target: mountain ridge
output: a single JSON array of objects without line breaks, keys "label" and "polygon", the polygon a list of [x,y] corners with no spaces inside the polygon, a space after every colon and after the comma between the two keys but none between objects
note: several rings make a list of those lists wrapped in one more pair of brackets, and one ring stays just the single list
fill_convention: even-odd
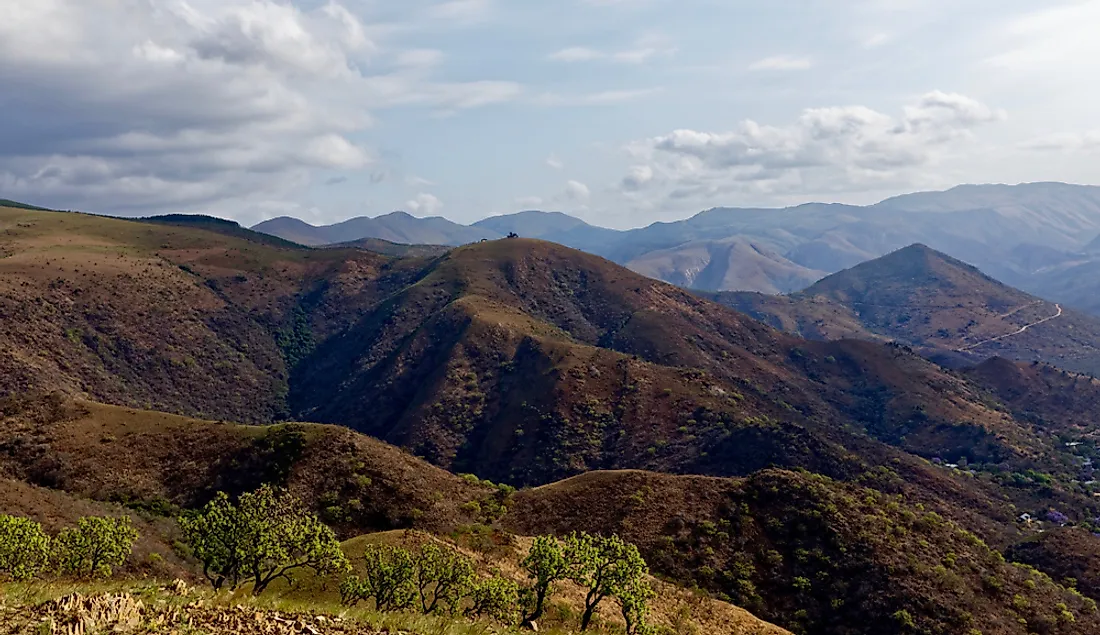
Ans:
[{"label": "mountain ridge", "polygon": [[[869,206],[822,203],[809,203],[787,208],[712,208],[685,219],[626,230],[600,228],[563,214],[529,211],[485,219],[469,226],[490,234],[463,234],[451,223],[449,231],[408,232],[398,237],[381,229],[361,230],[395,242],[438,242],[453,245],[514,233],[524,236],[538,237],[594,253],[671,282],[693,286],[706,291],[739,290],[771,293],[794,290],[795,284],[812,284],[814,276],[834,273],[918,242],[960,257],[997,278],[1049,300],[1100,314],[1100,306],[1093,298],[1100,295],[1100,284],[1087,282],[1100,264],[1100,253],[1089,252],[1088,241],[1100,235],[1100,187],[1049,182],[1012,185],[964,185],[941,192],[923,192],[897,196]],[[774,264],[761,268],[754,256],[732,257],[731,270],[756,271],[751,276],[706,275],[702,284],[694,283],[703,253],[721,253],[730,240],[743,240],[775,254]],[[317,238],[290,227],[283,233],[316,242]]]}]

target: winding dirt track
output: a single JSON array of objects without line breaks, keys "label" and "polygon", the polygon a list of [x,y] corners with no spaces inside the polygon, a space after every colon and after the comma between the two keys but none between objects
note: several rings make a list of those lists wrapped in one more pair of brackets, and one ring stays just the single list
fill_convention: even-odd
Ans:
[{"label": "winding dirt track", "polygon": [[[1006,339],[1023,333],[1032,328],[1051,321],[1060,317],[1063,315],[1063,310],[1060,304],[1054,304],[1058,312],[1054,315],[1026,325],[1016,331],[979,342],[962,348],[956,349],[959,352],[964,352],[972,350],[986,344]],[[1004,315],[1010,315],[1014,311]]]}]

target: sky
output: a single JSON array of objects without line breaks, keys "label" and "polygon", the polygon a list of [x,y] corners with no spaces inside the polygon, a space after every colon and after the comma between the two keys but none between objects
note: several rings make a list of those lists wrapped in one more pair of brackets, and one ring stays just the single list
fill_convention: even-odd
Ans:
[{"label": "sky", "polygon": [[1100,123],[1096,123],[1100,71],[1099,0],[483,0],[0,0],[0,197],[59,208],[132,216],[205,212],[251,224],[285,214],[318,224],[399,210],[465,222],[526,209],[562,211],[602,226],[625,228],[678,219],[718,206],[772,207],[815,201],[865,204],[900,193],[971,183],[1049,181],[1100,184]]}]

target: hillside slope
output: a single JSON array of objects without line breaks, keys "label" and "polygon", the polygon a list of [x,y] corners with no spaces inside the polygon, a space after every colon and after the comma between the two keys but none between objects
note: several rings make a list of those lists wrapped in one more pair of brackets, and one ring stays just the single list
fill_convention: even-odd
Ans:
[{"label": "hillside slope", "polygon": [[737,294],[717,294],[717,300],[785,330],[812,338],[855,337],[874,340],[888,339],[935,352],[952,353],[961,359],[982,359],[997,355],[1016,359],[1044,361],[1070,369],[1093,372],[1100,371],[1100,319],[1040,299],[1003,284],[968,265],[922,245],[914,245],[827,277],[799,293],[783,298]]},{"label": "hillside slope", "polygon": [[628,262],[626,266],[635,272],[687,288],[755,291],[776,294],[800,290],[822,278],[826,272],[817,271],[795,264],[764,246],[742,238],[734,238],[718,241],[699,241],[687,243],[670,249],[650,252]]},{"label": "hillside slope", "polygon": [[403,212],[394,212],[374,218],[358,217],[331,225],[314,226],[294,218],[284,217],[268,220],[254,226],[253,230],[287,239],[304,245],[315,246],[352,242],[364,239],[379,239],[394,243],[414,245],[461,245],[484,239],[499,239],[503,234],[487,228],[459,225],[441,217],[417,218]]},{"label": "hillside slope", "polygon": [[521,532],[548,526],[562,534],[575,530],[615,532],[638,544],[658,571],[723,595],[794,632],[831,634],[932,633],[967,633],[1097,632],[1100,622],[1095,605],[1043,575],[1006,564],[1003,557],[966,530],[902,499],[807,474],[768,470],[742,480],[679,477],[638,472],[592,473],[518,494],[506,524]]}]

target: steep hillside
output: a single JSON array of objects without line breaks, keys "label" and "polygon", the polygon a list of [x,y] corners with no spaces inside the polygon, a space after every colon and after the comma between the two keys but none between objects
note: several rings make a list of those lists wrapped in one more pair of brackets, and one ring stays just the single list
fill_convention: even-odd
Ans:
[{"label": "steep hillside", "polygon": [[14,255],[0,260],[8,290],[3,316],[14,336],[3,341],[1,391],[59,390],[121,405],[241,421],[312,420],[348,426],[407,448],[441,466],[515,484],[539,484],[592,469],[635,467],[677,472],[741,475],[772,465],[801,467],[849,479],[895,458],[898,448],[928,458],[960,458],[1069,475],[1072,457],[1023,421],[1008,417],[966,382],[903,350],[852,343],[809,344],[671,286],[647,279],[599,258],[537,240],[504,240],[462,247],[436,259],[392,259],[358,250],[312,250],[271,245],[200,229],[55,213],[6,211],[4,244]]},{"label": "steep hillside", "polygon": [[1009,560],[1042,569],[1067,586],[1074,587],[1088,597],[1100,597],[1100,537],[1083,527],[1066,527],[1053,529],[1036,535],[1029,540],[1013,546],[1007,553]]},{"label": "steep hillside", "polygon": [[461,479],[385,444],[339,427],[298,424],[264,427],[202,421],[167,414],[65,399],[57,395],[0,401],[0,474],[7,478],[101,502],[121,503],[134,510],[163,514],[204,504],[216,492],[242,493],[270,483],[289,488],[348,536],[366,531],[416,527],[443,532],[483,518],[460,509],[465,503],[490,499],[498,494],[490,487]]},{"label": "steep hillside", "polygon": [[[193,415],[247,421],[268,421],[287,416],[287,385],[293,364],[328,327],[328,318],[339,321],[384,299],[391,291],[413,281],[423,263],[414,259],[398,261],[356,249],[312,250],[270,242],[275,239],[256,234],[237,235],[193,223],[135,222],[69,213],[0,209],[0,320],[6,337],[0,339],[0,394],[41,389],[88,395],[95,400]],[[317,310],[308,335],[302,328],[302,302]],[[327,314],[326,297],[340,306]]]},{"label": "steep hillside", "polygon": [[[1028,620],[1028,628],[1045,629],[1061,603],[1076,617],[1061,633],[1093,633],[1097,625],[1088,603],[1039,576],[1006,565],[975,537],[930,511],[904,484],[920,479],[941,479],[935,503],[954,509],[960,497],[949,492],[953,476],[915,469],[899,456],[903,478],[884,470],[849,485],[809,474],[767,470],[743,480],[604,471],[513,494],[482,482],[453,476],[399,450],[335,426],[296,424],[261,428],[203,421],[52,397],[3,403],[0,469],[17,481],[0,482],[0,511],[28,513],[47,522],[60,511],[62,522],[118,504],[111,513],[135,513],[150,553],[169,552],[174,529],[164,516],[203,503],[214,490],[245,491],[266,482],[287,486],[347,536],[387,528],[420,528],[454,535],[487,568],[515,572],[516,540],[503,531],[523,535],[613,530],[639,545],[657,573],[692,584],[796,632],[881,633],[896,627],[901,610],[911,617],[919,633],[971,626],[987,633],[1026,633],[1017,618]],[[703,632],[742,633],[777,632],[736,608],[691,598],[674,588],[663,586],[655,615],[659,621],[710,624]],[[164,564],[140,555],[132,571],[174,574],[189,565],[169,553]],[[303,584],[289,596],[313,601],[332,595]]]},{"label": "steep hillside", "polygon": [[782,299],[742,294],[718,294],[717,300],[800,336],[816,338],[852,337],[896,340],[925,350],[957,353],[960,358],[982,359],[995,355],[1025,360],[1039,360],[1082,371],[1100,371],[1100,320],[1052,303],[1046,302],[996,281],[975,268],[922,245],[914,245],[825,278],[805,290]]},{"label": "steep hillside", "polygon": [[377,238],[366,238],[346,243],[337,243],[331,248],[355,248],[373,252],[388,256],[400,258],[434,258],[445,254],[450,248],[440,245],[415,245],[396,243]]},{"label": "steep hillside", "polygon": [[264,221],[252,227],[254,231],[282,238],[301,245],[316,246],[328,244],[333,241],[329,240],[323,228],[316,227],[298,219],[290,217],[279,217]]},{"label": "steep hillside", "polygon": [[700,241],[687,243],[671,249],[650,252],[627,263],[627,267],[641,274],[688,288],[756,291],[777,294],[799,290],[823,277],[825,272],[812,270],[793,263],[766,247],[745,239],[735,238],[719,241]]},{"label": "steep hillside", "polygon": [[575,530],[618,532],[640,545],[657,571],[679,580],[694,582],[798,633],[943,633],[1024,634],[1036,632],[1098,632],[1100,621],[1094,602],[1074,594],[1042,574],[1005,564],[1004,558],[971,533],[905,499],[803,473],[769,470],[742,480],[678,477],[638,472],[593,473],[518,494],[505,523],[521,532],[549,527],[562,534]]}]

